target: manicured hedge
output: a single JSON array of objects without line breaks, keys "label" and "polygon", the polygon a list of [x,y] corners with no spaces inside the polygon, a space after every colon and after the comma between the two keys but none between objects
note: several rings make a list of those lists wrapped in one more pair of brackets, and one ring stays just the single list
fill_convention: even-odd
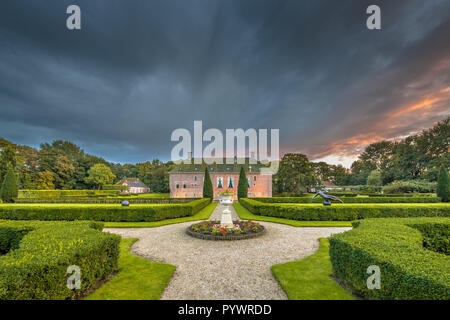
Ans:
[{"label": "manicured hedge", "polygon": [[411,217],[428,216],[432,217],[441,216],[450,216],[450,204],[440,203],[436,204],[432,203],[428,204],[334,204],[330,206],[324,206],[320,204],[304,204],[264,203],[251,199],[246,198],[240,200],[241,205],[254,214],[295,220],[326,221],[349,221],[368,218],[397,217]]},{"label": "manicured hedge", "polygon": [[[437,203],[441,202],[441,199],[437,197],[339,197],[345,203]],[[302,197],[283,197],[261,198],[252,198],[255,200],[265,203],[321,203],[325,200],[319,196],[312,200],[310,198]]]},{"label": "manicured hedge", "polygon": [[91,220],[99,221],[122,222],[157,221],[172,218],[176,218],[193,215],[205,207],[210,203],[210,199],[199,199],[188,203],[180,204],[146,204],[133,204],[128,207],[117,204],[13,204],[9,205],[5,204],[0,205],[0,219],[23,220]]},{"label": "manicured hedge", "polygon": [[[330,257],[333,267],[334,275],[356,294],[367,299],[415,299],[450,300],[450,256],[423,248],[423,236],[420,230],[427,228],[434,228],[433,224],[444,226],[448,233],[450,226],[450,218],[408,218],[406,219],[371,219],[354,222],[354,230],[335,235],[330,238]],[[380,267],[381,289],[368,289],[366,283],[369,276],[366,269],[372,265]]]},{"label": "manicured hedge", "polygon": [[[0,258],[0,300],[63,299],[72,299],[92,288],[101,280],[106,278],[118,269],[118,263],[120,236],[101,232],[103,224],[94,222],[82,222],[0,221],[0,247],[8,253]],[[70,290],[67,286],[67,280],[71,274],[67,274],[67,268],[72,265],[79,266],[81,273],[81,289]]]},{"label": "manicured hedge", "polygon": [[76,197],[81,198],[102,197],[113,196],[118,196],[121,192],[118,190],[19,190],[18,197],[20,199],[57,199],[72,198]]},{"label": "manicured hedge", "polygon": [[134,197],[130,198],[124,197],[115,197],[113,198],[109,198],[93,199],[89,198],[59,199],[19,199],[14,202],[17,203],[69,203],[92,204],[119,204],[124,201],[127,201],[132,204],[165,204],[186,203],[199,199],[197,198],[140,198]]}]

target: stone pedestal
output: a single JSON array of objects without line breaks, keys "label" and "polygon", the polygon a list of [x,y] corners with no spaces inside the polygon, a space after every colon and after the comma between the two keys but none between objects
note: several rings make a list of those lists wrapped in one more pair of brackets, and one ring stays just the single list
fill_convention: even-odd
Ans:
[{"label": "stone pedestal", "polygon": [[222,227],[229,228],[233,228],[234,226],[232,219],[232,214],[230,210],[226,207],[223,212],[221,218],[220,224]]}]

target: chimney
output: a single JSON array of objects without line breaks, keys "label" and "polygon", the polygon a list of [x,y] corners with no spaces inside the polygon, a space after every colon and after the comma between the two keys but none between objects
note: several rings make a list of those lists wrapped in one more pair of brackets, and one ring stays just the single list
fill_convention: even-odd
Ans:
[{"label": "chimney", "polygon": [[188,152],[188,159],[186,160],[191,161],[192,159],[192,152]]},{"label": "chimney", "polygon": [[250,160],[256,160],[254,161],[258,160],[255,158],[255,153],[253,150],[250,154]]}]

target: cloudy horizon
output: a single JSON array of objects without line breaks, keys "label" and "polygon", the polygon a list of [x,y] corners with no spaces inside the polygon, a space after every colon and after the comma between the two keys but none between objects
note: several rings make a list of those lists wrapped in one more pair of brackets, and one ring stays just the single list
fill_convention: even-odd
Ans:
[{"label": "cloudy horizon", "polygon": [[[354,1],[246,0],[69,1],[61,0],[35,1],[3,0],[0,5],[0,136],[15,143],[37,147],[42,143],[60,139],[74,142],[88,153],[102,157],[112,162],[137,163],[158,158],[166,162],[175,143],[170,141],[172,130],[185,128],[193,132],[194,120],[202,120],[204,128],[280,129],[280,153],[295,152],[306,154],[310,159],[349,166],[366,145],[385,139],[396,139],[419,132],[450,116],[450,2],[445,0]],[[82,11],[82,30],[69,31],[66,27],[66,7],[76,3]],[[379,5],[382,13],[382,30],[366,29],[366,8],[373,3]]]}]

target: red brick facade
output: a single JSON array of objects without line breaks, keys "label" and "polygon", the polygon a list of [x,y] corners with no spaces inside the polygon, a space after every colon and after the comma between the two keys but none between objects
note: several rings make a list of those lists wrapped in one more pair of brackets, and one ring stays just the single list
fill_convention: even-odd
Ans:
[{"label": "red brick facade", "polygon": [[[203,196],[203,187],[204,173],[194,173],[190,172],[182,173],[170,173],[170,196],[173,198],[198,198]],[[248,197],[272,197],[272,174],[250,173],[246,173],[247,179],[250,179],[250,186],[248,189]],[[237,200],[237,190],[239,178],[239,173],[222,173],[218,172],[214,173],[210,172],[211,181],[213,185],[214,196],[214,200],[219,200],[219,193],[231,188],[235,194],[235,200]],[[232,187],[228,187],[231,182]],[[221,178],[221,184],[219,181]]]}]

